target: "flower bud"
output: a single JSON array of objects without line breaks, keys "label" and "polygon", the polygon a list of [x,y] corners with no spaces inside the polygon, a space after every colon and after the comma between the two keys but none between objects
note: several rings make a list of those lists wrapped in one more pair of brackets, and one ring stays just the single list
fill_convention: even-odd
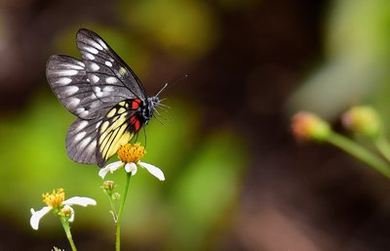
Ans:
[{"label": "flower bud", "polygon": [[117,192],[116,192],[112,194],[112,199],[115,200],[119,200],[120,198],[120,194]]},{"label": "flower bud", "polygon": [[116,185],[114,181],[110,180],[106,180],[105,182],[104,180],[102,187],[105,191],[110,192],[111,192],[115,189]]},{"label": "flower bud", "polygon": [[73,213],[71,208],[69,206],[65,206],[59,211],[59,215],[66,218],[66,219],[70,219]]},{"label": "flower bud", "polygon": [[357,106],[353,107],[343,114],[342,118],[342,122],[344,126],[355,134],[371,138],[377,138],[380,134],[382,129],[382,125],[376,110],[369,106]]},{"label": "flower bud", "polygon": [[320,118],[316,115],[312,113],[306,112],[299,112],[293,116],[291,126],[292,131],[295,138],[300,141],[306,141],[310,140],[323,141],[329,137],[331,130],[329,124],[325,121]]}]

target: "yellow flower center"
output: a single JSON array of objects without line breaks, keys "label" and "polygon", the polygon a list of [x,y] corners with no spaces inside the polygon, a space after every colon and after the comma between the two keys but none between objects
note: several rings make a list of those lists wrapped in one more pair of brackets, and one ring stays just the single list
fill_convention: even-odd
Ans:
[{"label": "yellow flower center", "polygon": [[135,163],[139,161],[143,157],[146,152],[143,146],[142,147],[140,143],[137,143],[133,144],[126,144],[120,147],[117,153],[118,153],[118,157],[122,162],[127,163]]},{"label": "yellow flower center", "polygon": [[62,204],[65,198],[65,193],[63,188],[59,188],[57,189],[52,191],[52,193],[45,193],[42,195],[44,203],[53,208],[59,208]]}]

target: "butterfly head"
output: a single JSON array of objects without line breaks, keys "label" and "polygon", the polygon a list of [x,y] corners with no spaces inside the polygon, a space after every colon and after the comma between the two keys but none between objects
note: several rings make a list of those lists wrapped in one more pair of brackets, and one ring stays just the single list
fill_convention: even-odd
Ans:
[{"label": "butterfly head", "polygon": [[154,111],[155,111],[157,106],[160,104],[160,100],[158,96],[147,97],[145,108],[143,110],[143,114],[142,112],[143,117],[146,122],[147,123],[153,115]]},{"label": "butterfly head", "polygon": [[168,83],[165,83],[163,87],[159,90],[155,96],[149,97],[146,100],[146,104],[144,109],[143,110],[143,114],[142,114],[146,124],[153,115],[154,111],[158,112],[156,108],[162,105],[159,96],[162,92],[164,90],[165,90],[168,85]]}]

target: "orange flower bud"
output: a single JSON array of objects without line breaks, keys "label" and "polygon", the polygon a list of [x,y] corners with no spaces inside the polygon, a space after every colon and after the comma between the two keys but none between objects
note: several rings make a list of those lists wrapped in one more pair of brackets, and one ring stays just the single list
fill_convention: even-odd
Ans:
[{"label": "orange flower bud", "polygon": [[320,118],[316,115],[308,112],[299,112],[293,116],[292,120],[291,127],[293,134],[297,140],[302,141],[314,140],[321,141],[325,140],[329,135],[331,131],[329,124],[325,121]]}]

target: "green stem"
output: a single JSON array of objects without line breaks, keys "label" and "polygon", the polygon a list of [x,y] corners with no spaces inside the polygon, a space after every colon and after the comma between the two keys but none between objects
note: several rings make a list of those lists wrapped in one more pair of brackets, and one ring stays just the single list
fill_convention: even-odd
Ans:
[{"label": "green stem", "polygon": [[386,160],[390,162],[390,145],[386,138],[384,136],[380,136],[375,142],[375,145],[378,150]]},{"label": "green stem", "polygon": [[339,134],[333,132],[326,141],[341,149],[353,156],[357,159],[365,163],[370,166],[383,175],[390,178],[390,171],[389,167],[386,162],[376,156],[364,148],[353,141]]},{"label": "green stem", "polygon": [[111,211],[114,221],[115,224],[117,221],[117,213],[116,208],[112,200],[112,194],[110,194],[106,191],[103,192],[107,195],[110,205]]},{"label": "green stem", "polygon": [[109,199],[112,215],[113,214],[114,221],[116,224],[117,220],[117,214],[115,206],[112,201],[112,198]]},{"label": "green stem", "polygon": [[77,249],[73,241],[72,235],[70,229],[69,223],[64,217],[60,217],[60,220],[66,234],[68,240],[70,244],[72,251],[77,251]]},{"label": "green stem", "polygon": [[116,249],[114,250],[119,251],[120,251],[120,230],[122,218],[123,211],[125,204],[128,192],[130,182],[131,174],[132,173],[127,173],[126,176],[127,174],[125,189],[123,193],[121,202],[118,213],[117,217],[116,228],[116,246],[115,244]]}]

